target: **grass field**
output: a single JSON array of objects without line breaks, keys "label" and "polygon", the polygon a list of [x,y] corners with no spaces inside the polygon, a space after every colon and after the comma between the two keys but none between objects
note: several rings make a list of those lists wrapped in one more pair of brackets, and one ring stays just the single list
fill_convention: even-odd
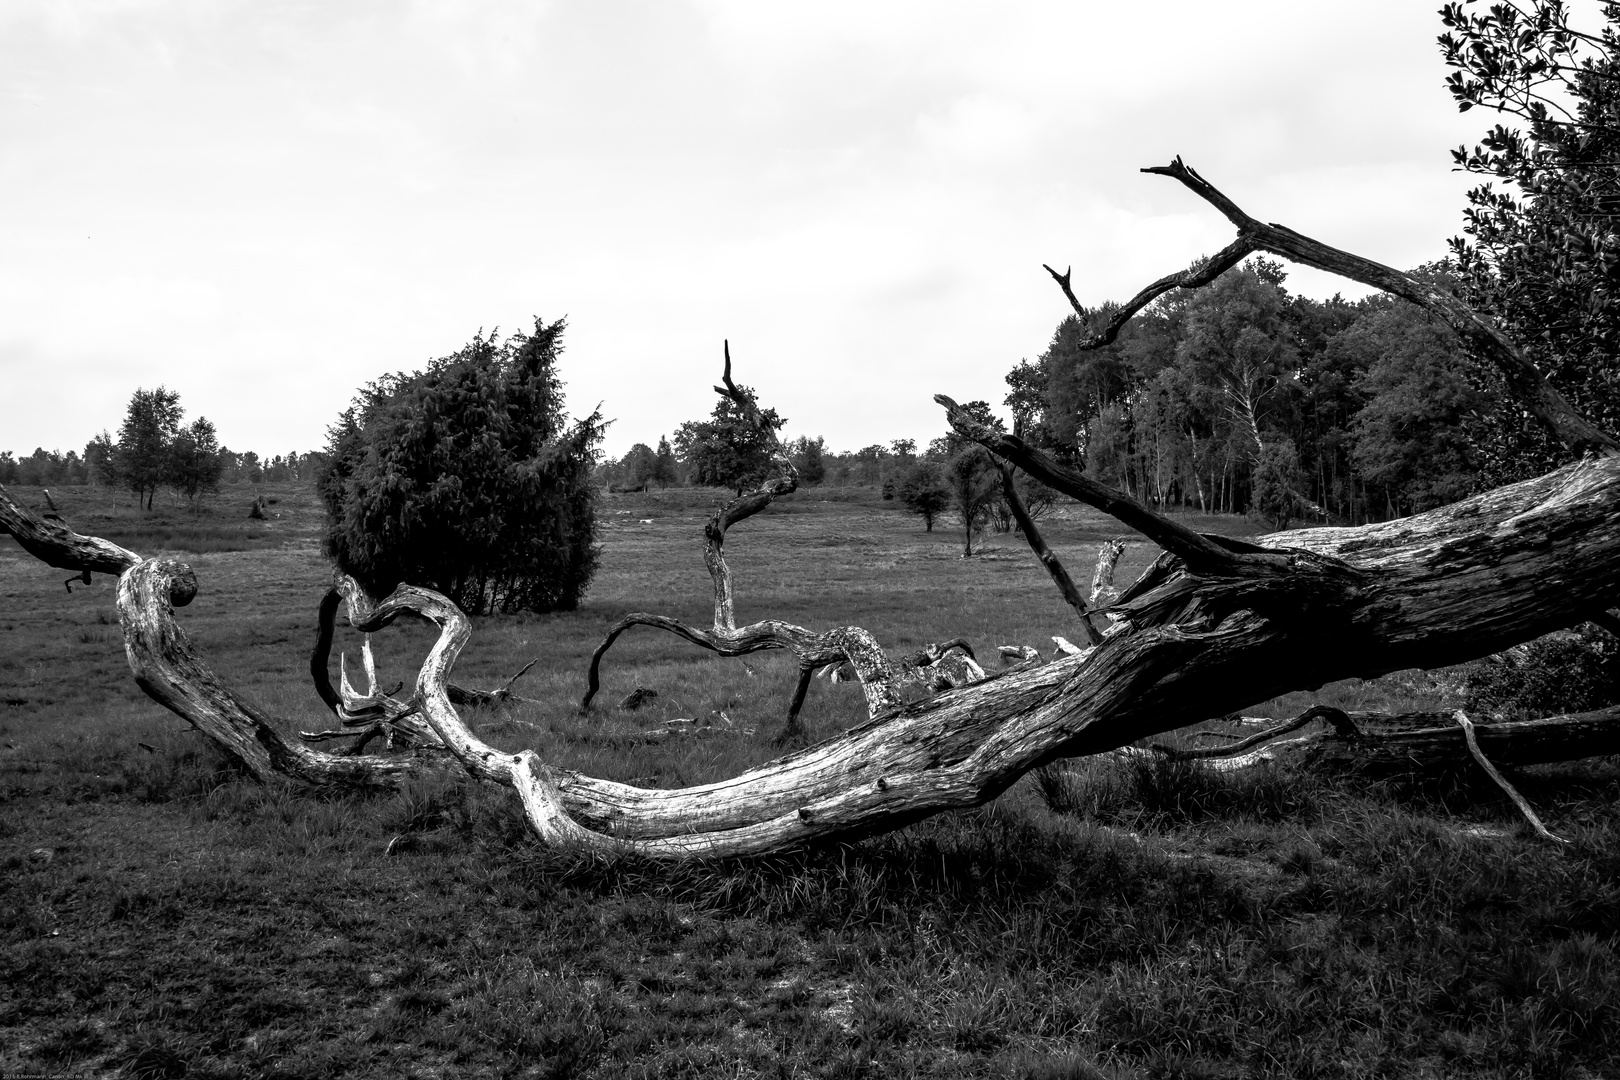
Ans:
[{"label": "grass field", "polygon": [[[1606,761],[1528,771],[1516,779],[1569,849],[1533,840],[1496,789],[1465,774],[1425,784],[1332,783],[1285,769],[1232,781],[1183,766],[1094,761],[1024,779],[994,803],[871,840],[762,859],[672,868],[558,856],[537,849],[502,791],[424,784],[397,795],[317,798],[243,780],[179,720],[143,698],[125,667],[110,580],[75,588],[0,537],[0,1071],[93,1076],[953,1077],[1570,1077],[1619,1075],[1620,771]],[[537,654],[546,658],[515,687],[534,703],[468,715],[490,741],[619,780],[670,786],[719,778],[775,756],[795,669],[783,653],[721,661],[654,630],[632,630],[608,656],[597,710],[577,715],[589,653],[618,614],[640,609],[709,622],[700,528],[718,493],[677,490],[603,499],[602,573],[578,612],[479,620],[457,681],[492,687]],[[893,651],[961,634],[981,652],[1073,634],[1072,617],[1018,537],[995,536],[969,561],[948,525],[930,535],[894,505],[857,490],[799,494],[730,534],[740,621],[772,616],[814,627],[861,624]],[[70,524],[150,554],[175,550],[195,565],[203,591],[179,617],[220,673],[298,728],[328,727],[305,668],[327,570],[317,551],[319,509],[308,491],[270,487],[275,518],[249,522],[247,487],[221,494],[196,517],[175,506],[148,517],[124,497],[83,489],[52,491]],[[1439,708],[1453,702],[1456,674],[1410,672],[1257,705],[1253,713],[1292,714],[1314,699],[1356,708]],[[1073,505],[1044,520],[1049,540],[1080,578],[1115,525]],[[863,717],[859,688],[816,681],[803,716],[816,739]],[[385,685],[411,678],[431,639],[423,627],[397,626],[374,639]],[[612,706],[637,685],[660,695],[633,714]],[[645,737],[677,717],[701,721],[685,738]],[[1154,553],[1134,542],[1120,569],[1127,581]],[[1252,532],[1244,521],[1205,519],[1197,528]]]}]

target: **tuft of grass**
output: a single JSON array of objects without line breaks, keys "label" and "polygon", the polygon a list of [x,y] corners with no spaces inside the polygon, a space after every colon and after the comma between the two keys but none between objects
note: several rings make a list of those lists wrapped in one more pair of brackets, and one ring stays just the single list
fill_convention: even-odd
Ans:
[{"label": "tuft of grass", "polygon": [[1042,797],[1052,811],[1130,828],[1162,828],[1213,820],[1242,820],[1267,823],[1287,822],[1308,824],[1320,817],[1320,783],[1310,774],[1280,765],[1234,773],[1221,773],[1195,760],[1184,760],[1156,755],[1134,755],[1127,758],[1106,758],[1043,767],[1035,776]]}]

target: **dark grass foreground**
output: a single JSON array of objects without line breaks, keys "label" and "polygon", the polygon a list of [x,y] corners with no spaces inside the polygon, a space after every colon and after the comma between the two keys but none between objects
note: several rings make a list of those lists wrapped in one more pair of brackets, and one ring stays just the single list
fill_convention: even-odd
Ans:
[{"label": "dark grass foreground", "polygon": [[[58,573],[0,555],[0,1070],[131,1077],[393,1076],[1596,1077],[1620,1074],[1620,768],[1606,761],[1526,772],[1516,779],[1570,848],[1534,841],[1493,786],[1467,774],[1404,786],[1327,781],[1282,769],[1231,779],[1178,764],[1096,759],[1038,773],[981,811],[940,817],[887,837],[769,859],[677,867],[559,857],[537,850],[504,792],[424,784],[396,796],[317,798],[245,781],[130,684],[104,583],[66,596]],[[634,607],[702,613],[702,574],[691,495],[635,502],[608,533],[601,590],[579,614],[481,622],[465,666],[474,685],[494,683],[540,649],[557,661],[518,686],[545,704],[473,718],[505,746],[532,745],[557,761],[644,783],[686,783],[734,772],[768,756],[792,685],[791,660],[714,661],[646,635],[606,675],[613,698],[641,683],[661,692],[645,710],[574,715],[586,657],[614,613]],[[1065,613],[1027,553],[996,537],[988,560],[956,560],[955,537],[931,538],[875,501],[805,505],[736,544],[741,607],[822,626],[859,621],[889,643],[936,639],[954,623],[984,645],[1063,633]],[[198,556],[205,592],[183,618],[223,671],[299,724],[320,722],[302,666],[324,571],[311,549],[294,547]],[[1449,678],[1410,675],[1324,689],[1322,699],[1350,707],[1436,707],[1456,690]],[[805,718],[818,736],[860,717],[859,691],[816,683]],[[424,643],[404,632],[377,638],[386,680],[405,677]],[[1053,545],[1082,566],[1096,524],[1058,522]],[[693,736],[651,740],[641,733],[680,716],[706,721]],[[765,556],[787,550],[798,578],[782,574]]]},{"label": "dark grass foreground", "polygon": [[939,819],[878,840],[769,859],[676,868],[556,857],[535,850],[501,793],[425,786],[388,798],[316,801],[228,777],[209,756],[168,748],[49,799],[11,800],[0,876],[0,1069],[116,1070],[132,1076],[498,1075],[503,1076],[1603,1076],[1620,1060],[1620,972],[1613,947],[1620,886],[1613,808],[1620,777],[1526,786],[1576,843],[1569,853],[1534,844],[1488,796],[1475,808],[1458,789],[1443,794],[1474,823],[1450,818],[1436,793],[1342,792],[1293,775],[1188,781],[1185,772],[1118,762],[1045,779],[1055,813],[1032,781],[990,809]]}]

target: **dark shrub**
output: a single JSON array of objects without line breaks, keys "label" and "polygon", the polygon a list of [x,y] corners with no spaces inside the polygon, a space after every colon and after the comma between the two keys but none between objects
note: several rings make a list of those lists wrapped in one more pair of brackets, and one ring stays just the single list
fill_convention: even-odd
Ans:
[{"label": "dark shrub", "polygon": [[565,323],[536,320],[533,335],[520,333],[503,341],[478,334],[466,347],[416,373],[390,375],[367,387],[329,432],[329,462],[317,485],[328,512],[327,553],[375,595],[385,595],[402,582],[437,589],[467,611],[568,610],[577,606],[596,568],[594,493],[589,480],[603,423],[598,413],[565,427],[560,383],[554,370]]},{"label": "dark shrub", "polygon": [[1620,702],[1620,650],[1614,637],[1590,623],[1573,630],[1558,632],[1473,664],[1468,673],[1464,689],[1466,707],[1506,719],[1520,719],[1594,710]]}]

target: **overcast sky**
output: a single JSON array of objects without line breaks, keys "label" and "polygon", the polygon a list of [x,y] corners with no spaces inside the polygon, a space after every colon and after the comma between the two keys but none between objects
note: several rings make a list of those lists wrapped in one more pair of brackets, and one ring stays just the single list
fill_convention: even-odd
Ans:
[{"label": "overcast sky", "polygon": [[[1082,302],[1119,298],[1231,240],[1231,226],[1174,181],[1136,172],[1179,154],[1253,214],[1404,269],[1444,255],[1471,180],[1451,170],[1449,148],[1475,139],[1493,118],[1454,111],[1436,44],[1438,0],[997,3],[533,2],[3,1],[0,32],[0,449],[79,448],[100,428],[116,430],[134,389],[166,384],[232,448],[270,453],[320,448],[326,428],[364,382],[454,351],[480,329],[568,317],[562,372],[574,414],[603,405],[613,454],[708,415],[727,337],[742,380],[789,419],[787,434],[823,435],[835,450],[944,432],[934,392],[1001,405],[1006,371],[1042,351],[1068,307],[1040,264],[1071,265]],[[1289,286],[1312,297],[1366,290],[1295,268]]]}]

